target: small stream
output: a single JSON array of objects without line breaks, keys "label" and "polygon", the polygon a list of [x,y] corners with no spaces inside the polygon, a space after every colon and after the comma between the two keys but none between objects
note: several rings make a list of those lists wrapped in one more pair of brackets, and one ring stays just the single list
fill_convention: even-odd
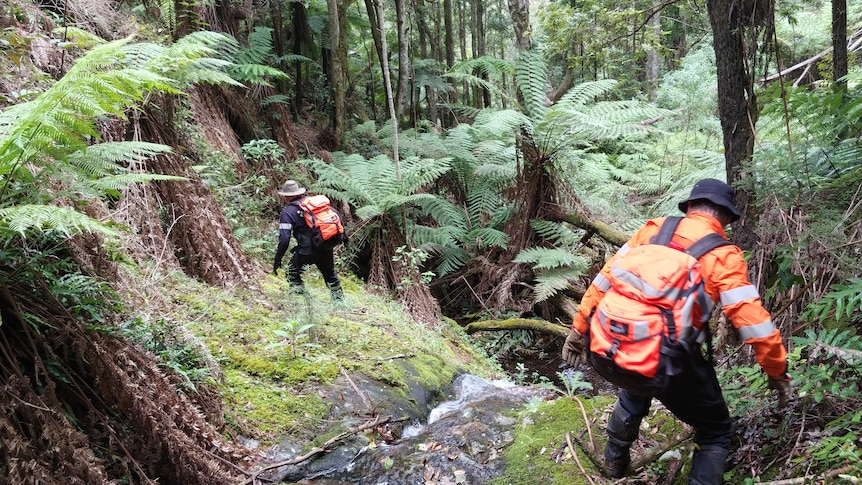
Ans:
[{"label": "small stream", "polygon": [[[398,439],[388,442],[378,439],[370,441],[366,435],[357,435],[336,449],[300,466],[284,467],[266,478],[275,482],[326,485],[360,484],[365,485],[410,485],[424,482],[423,477],[434,476],[436,483],[482,483],[501,474],[505,465],[503,458],[505,448],[514,441],[518,412],[533,399],[545,400],[555,397],[556,393],[540,387],[522,386],[503,380],[490,380],[470,374],[463,374],[455,378],[452,387],[453,399],[442,402],[431,410],[425,419],[419,419],[403,428]],[[287,448],[281,447],[276,456],[270,456],[273,462],[292,458]]]}]

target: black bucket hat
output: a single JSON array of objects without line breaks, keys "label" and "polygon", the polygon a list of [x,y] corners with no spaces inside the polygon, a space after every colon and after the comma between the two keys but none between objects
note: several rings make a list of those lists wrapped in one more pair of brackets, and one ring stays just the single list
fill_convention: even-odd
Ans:
[{"label": "black bucket hat", "polygon": [[678,208],[683,212],[687,212],[688,202],[700,199],[707,200],[728,210],[731,214],[731,222],[738,220],[742,214],[739,211],[733,204],[732,200],[734,195],[734,191],[733,187],[719,180],[710,178],[698,181],[693,187],[690,195],[686,200],[682,201],[678,204]]}]

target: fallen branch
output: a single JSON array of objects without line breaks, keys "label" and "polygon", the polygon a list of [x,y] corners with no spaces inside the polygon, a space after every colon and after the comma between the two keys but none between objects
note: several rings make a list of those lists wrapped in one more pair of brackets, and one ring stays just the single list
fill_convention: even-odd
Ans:
[{"label": "fallen branch", "polygon": [[401,359],[413,357],[416,355],[414,354],[397,354],[392,356],[384,357],[358,357],[354,360],[362,360],[387,361]]},{"label": "fallen branch", "polygon": [[374,415],[374,407],[366,396],[357,386],[346,372],[344,368],[339,364],[339,368],[344,377],[345,377],[356,393],[361,399],[370,413]]},{"label": "fallen branch", "polygon": [[555,217],[548,217],[559,221],[566,222],[589,232],[593,232],[606,241],[619,247],[624,245],[629,240],[629,235],[617,230],[601,221],[590,219],[580,214],[572,213],[560,214]]},{"label": "fallen branch", "polygon": [[472,322],[465,327],[465,333],[472,334],[481,331],[529,330],[531,330],[557,336],[562,338],[566,338],[571,330],[568,327],[543,320],[538,320],[522,318],[512,318],[504,320],[488,320]]},{"label": "fallen branch", "polygon": [[581,472],[584,476],[590,483],[594,485],[594,481],[592,479],[588,474],[580,462],[575,449],[572,444],[571,436],[570,432],[566,432],[566,440],[569,450]]},{"label": "fallen branch", "polygon": [[283,466],[294,465],[304,462],[319,454],[329,452],[334,445],[353,435],[388,422],[391,420],[391,416],[380,417],[378,416],[375,420],[367,422],[361,425],[343,432],[336,436],[328,440],[320,446],[313,448],[303,455],[287,460],[268,465],[252,473],[250,478],[244,481],[241,485],[251,485],[257,480],[257,476],[263,472],[278,468]]},{"label": "fallen branch", "polygon": [[678,438],[670,442],[661,447],[653,449],[636,460],[631,465],[633,470],[637,470],[647,465],[656,461],[667,452],[683,443],[691,438],[693,434],[693,430],[689,430],[676,437]]},{"label": "fallen branch", "polygon": [[592,435],[591,430],[591,424],[589,420],[586,412],[585,407],[582,402],[578,397],[573,395],[572,397],[579,405],[583,415],[585,427],[588,433],[589,438],[590,442],[590,447],[591,453],[597,453],[595,442]]},{"label": "fallen branch", "polygon": [[754,485],[791,485],[809,483],[814,483],[823,480],[835,477],[839,475],[853,470],[853,466],[848,466],[831,471],[821,476],[807,476],[773,481],[765,482],[758,482]]}]

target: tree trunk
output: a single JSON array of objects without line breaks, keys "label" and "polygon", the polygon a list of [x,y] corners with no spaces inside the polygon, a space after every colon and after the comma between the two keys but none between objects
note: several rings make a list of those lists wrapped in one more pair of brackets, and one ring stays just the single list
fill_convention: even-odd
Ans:
[{"label": "tree trunk", "polygon": [[[378,8],[374,0],[364,0],[369,21],[374,45],[381,71],[381,76],[384,80],[384,85],[388,87],[388,70],[388,63],[384,56],[386,56],[384,46],[384,42],[380,25]],[[372,106],[372,112],[376,119],[376,114],[375,91],[372,85],[369,89],[368,97]],[[385,95],[385,105],[387,108],[392,105],[391,93],[391,89],[384,89]],[[373,76],[371,76],[372,82],[373,85]]]},{"label": "tree trunk", "polygon": [[408,82],[410,78],[409,39],[407,35],[407,26],[408,24],[405,0],[395,0],[399,60],[398,58],[399,74],[395,98],[396,100],[396,114],[398,123],[402,118],[404,113],[406,98],[408,94]]},{"label": "tree trunk", "polygon": [[744,249],[753,249],[756,245],[757,241],[754,229],[759,216],[747,190],[738,184],[749,176],[744,169],[744,164],[752,158],[754,137],[753,128],[758,113],[751,78],[745,66],[744,27],[732,2],[724,0],[708,0],[707,5],[713,35],[716,60],[719,112],[722,129],[728,183],[737,186],[735,203],[743,214],[734,231],[734,241]]},{"label": "tree trunk", "polygon": [[657,95],[659,76],[659,65],[660,61],[658,49],[661,44],[661,15],[658,6],[658,0],[653,0],[655,10],[653,14],[649,19],[647,23],[647,34],[649,45],[647,52],[646,71],[646,91],[650,101],[654,101]]},{"label": "tree trunk", "polygon": [[832,0],[832,32],[833,54],[833,79],[837,87],[843,87],[847,82],[839,80],[848,74],[848,63],[847,40],[846,32],[847,30],[847,11],[846,0]]},{"label": "tree trunk", "polygon": [[[476,7],[476,14],[474,26],[475,28],[474,34],[476,38],[477,48],[477,53],[479,57],[487,55],[487,48],[485,36],[485,11],[484,0],[474,0]],[[480,107],[486,108],[491,106],[491,98],[489,89],[481,88],[481,103]],[[482,80],[487,81],[489,80],[487,73],[483,71],[478,75]]]},{"label": "tree trunk", "polygon": [[519,50],[527,50],[531,49],[532,39],[531,35],[532,29],[530,25],[529,0],[508,0],[508,4],[509,12],[511,17],[515,35],[515,47]]},{"label": "tree trunk", "polygon": [[[293,54],[300,55],[304,54],[304,45],[310,44],[307,14],[306,8],[302,2],[291,2],[292,15],[293,37]],[[302,70],[302,62],[296,61],[294,64],[294,96],[292,106],[292,114],[294,121],[298,121],[303,115],[303,104],[304,96]]]},{"label": "tree trunk", "polygon": [[332,143],[336,150],[340,149],[344,140],[344,122],[346,115],[346,103],[345,88],[347,84],[346,72],[347,66],[347,34],[346,29],[347,25],[346,14],[343,4],[343,0],[327,0],[329,16],[329,23],[331,48],[330,71],[330,81],[333,97],[333,111],[330,122],[331,128]]},{"label": "tree trunk", "polygon": [[[443,12],[445,55],[445,60],[447,69],[451,69],[455,62],[454,26],[453,17],[452,0],[443,0]],[[455,104],[457,101],[457,85],[454,81],[450,80],[451,92],[447,97],[450,104]],[[451,110],[444,113],[442,121],[444,127],[450,127],[454,125],[454,117],[451,112]]]}]

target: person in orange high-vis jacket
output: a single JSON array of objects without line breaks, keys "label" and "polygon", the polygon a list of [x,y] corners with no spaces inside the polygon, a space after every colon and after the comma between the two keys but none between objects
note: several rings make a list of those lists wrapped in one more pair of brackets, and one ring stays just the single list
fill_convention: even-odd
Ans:
[{"label": "person in orange high-vis jacket", "polygon": [[[720,485],[732,434],[732,423],[713,367],[697,350],[681,375],[672,377],[667,389],[657,396],[642,396],[622,388],[607,427],[608,440],[604,454],[606,473],[615,479],[624,476],[630,463],[630,447],[637,437],[640,423],[649,410],[651,399],[657,397],[676,417],[695,428],[695,449],[688,484]],[[762,306],[758,289],[748,280],[747,267],[741,250],[736,245],[725,245],[712,250],[699,259],[704,277],[706,290],[715,302],[720,302],[724,313],[746,343],[753,346],[757,361],[768,376],[769,388],[778,390],[779,406],[785,407],[792,394],[787,368],[785,347],[768,311]],[[675,231],[671,244],[684,250],[709,233],[716,233],[727,239],[724,227],[741,216],[732,202],[734,188],[716,179],[706,179],[695,183],[689,198],[679,203],[680,210],[686,213]],[[583,348],[583,336],[589,329],[589,316],[609,287],[608,277],[611,265],[618,256],[626,253],[629,249],[648,242],[659,230],[665,217],[649,221],[637,231],[596,276],[582,299],[572,325],[572,330],[563,347],[563,359],[572,366],[578,366]]]}]

